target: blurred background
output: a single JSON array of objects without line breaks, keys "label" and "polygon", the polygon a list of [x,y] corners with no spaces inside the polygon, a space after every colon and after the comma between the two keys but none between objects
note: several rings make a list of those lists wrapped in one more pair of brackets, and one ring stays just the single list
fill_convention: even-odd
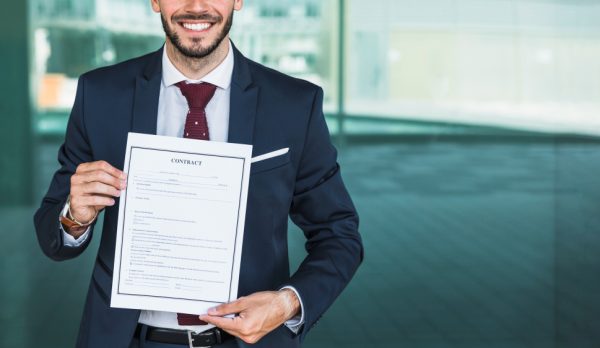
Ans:
[{"label": "blurred background", "polygon": [[[247,57],[283,72],[321,85],[325,91],[324,111],[338,149],[344,178],[360,214],[366,257],[353,282],[308,336],[305,347],[600,347],[600,73],[600,0],[246,0],[242,11],[234,17],[232,40]],[[0,18],[0,64],[4,81],[0,86],[0,215],[1,347],[73,347],[99,237],[79,259],[58,263],[45,258],[38,247],[32,223],[33,214],[49,184],[80,74],[159,49],[165,40],[158,15],[152,12],[148,0],[32,0],[4,2]],[[302,233],[290,226],[292,272],[304,255]]]}]

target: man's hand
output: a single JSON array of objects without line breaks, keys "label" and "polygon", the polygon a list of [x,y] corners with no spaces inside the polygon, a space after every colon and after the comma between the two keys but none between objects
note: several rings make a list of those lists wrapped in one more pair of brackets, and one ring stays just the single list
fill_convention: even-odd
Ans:
[{"label": "man's hand", "polygon": [[[296,315],[300,308],[299,300],[294,292],[289,289],[284,289],[279,291],[272,291],[258,292],[229,303],[220,305],[208,311],[208,314],[200,316],[200,319],[216,326],[241,339],[247,343],[252,344],[258,342],[261,338],[287,321]],[[230,314],[238,314],[233,318],[225,318],[221,316]]]},{"label": "man's hand", "polygon": [[[104,161],[97,161],[79,164],[75,172],[71,177],[70,198],[70,210],[72,217],[81,222],[91,222],[99,211],[103,209],[107,206],[111,206],[115,204],[114,197],[120,197],[120,191],[126,187],[125,174]],[[85,231],[66,231],[77,238]]]}]

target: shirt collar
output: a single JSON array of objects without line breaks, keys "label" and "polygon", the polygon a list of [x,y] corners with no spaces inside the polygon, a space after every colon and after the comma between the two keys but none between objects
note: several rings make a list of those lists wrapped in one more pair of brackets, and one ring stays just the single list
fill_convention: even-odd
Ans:
[{"label": "shirt collar", "polygon": [[189,83],[196,83],[203,82],[210,83],[222,89],[228,89],[231,83],[234,64],[233,50],[231,42],[229,40],[229,47],[228,54],[222,62],[210,72],[201,79],[199,80],[193,80],[189,79],[176,68],[170,60],[167,54],[165,45],[163,49],[162,66],[162,82],[166,88],[184,80]]}]

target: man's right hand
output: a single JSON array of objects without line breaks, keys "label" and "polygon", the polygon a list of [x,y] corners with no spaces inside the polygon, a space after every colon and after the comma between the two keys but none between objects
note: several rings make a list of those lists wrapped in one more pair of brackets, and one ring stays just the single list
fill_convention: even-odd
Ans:
[{"label": "man's right hand", "polygon": [[[114,197],[119,197],[122,189],[126,188],[126,174],[104,161],[96,161],[80,164],[71,178],[70,197],[70,211],[73,218],[83,223],[92,221],[98,213],[107,206],[111,206],[115,204]],[[83,233],[80,231],[66,231],[70,234],[77,238]]]}]

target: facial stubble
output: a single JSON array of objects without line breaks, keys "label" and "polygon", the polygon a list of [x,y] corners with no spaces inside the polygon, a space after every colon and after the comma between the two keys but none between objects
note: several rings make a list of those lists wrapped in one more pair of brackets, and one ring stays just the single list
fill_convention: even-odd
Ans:
[{"label": "facial stubble", "polygon": [[[231,28],[233,20],[233,10],[228,17],[223,28],[215,40],[206,47],[201,46],[203,39],[199,38],[193,38],[191,47],[186,47],[183,45],[179,36],[175,31],[170,28],[168,23],[161,12],[161,20],[164,31],[169,40],[180,53],[189,58],[199,59],[208,56],[216,50],[216,49],[227,36]],[[221,16],[217,18],[206,15],[193,16],[192,15],[178,17],[173,19],[174,22],[185,19],[196,20],[213,20],[215,25],[223,21]]]}]

